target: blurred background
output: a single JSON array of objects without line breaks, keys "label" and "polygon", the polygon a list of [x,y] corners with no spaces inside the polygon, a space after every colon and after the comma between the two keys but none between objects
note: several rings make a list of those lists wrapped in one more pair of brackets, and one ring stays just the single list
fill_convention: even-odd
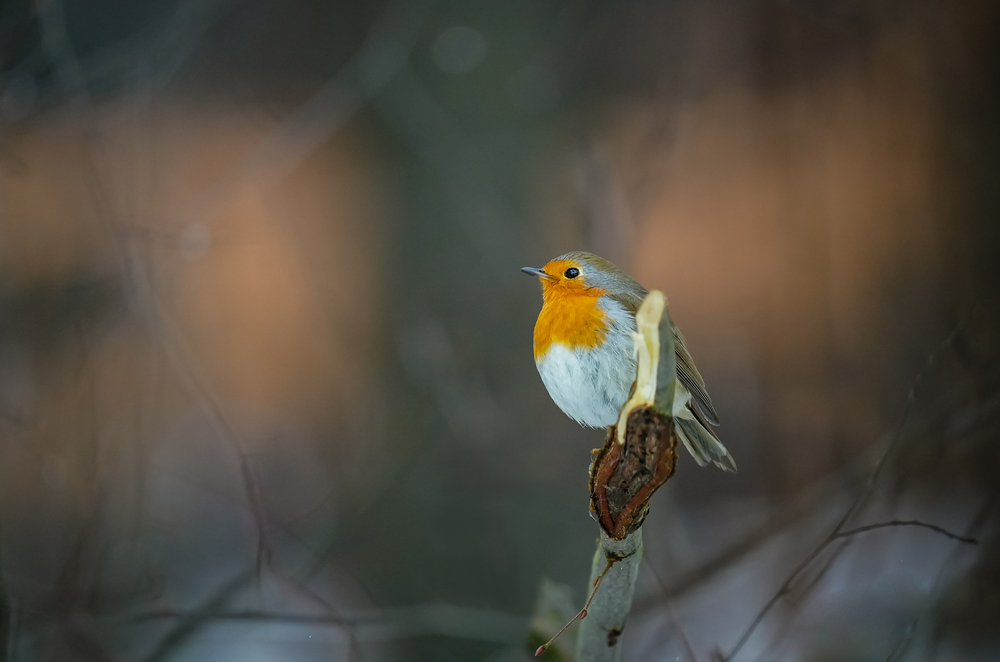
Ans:
[{"label": "blurred background", "polygon": [[994,660],[1000,653],[1000,450],[1000,241],[1000,6],[986,0],[900,2],[896,0],[566,0],[329,2],[301,0],[3,1],[0,16],[0,659],[118,661],[410,660],[515,662],[529,659],[543,626],[528,634],[532,614],[580,608],[598,528],[588,515],[587,466],[604,433],[578,427],[552,404],[532,364],[532,328],[541,303],[539,285],[519,272],[569,250],[594,250],[666,294],[716,404],[739,474],[699,468],[683,453],[676,475],[653,499],[624,660],[710,660],[727,656],[786,579],[860,497],[851,526],[915,519],[979,541],[975,546],[922,527],[891,527],[837,539],[790,583],[737,652],[736,660]]}]

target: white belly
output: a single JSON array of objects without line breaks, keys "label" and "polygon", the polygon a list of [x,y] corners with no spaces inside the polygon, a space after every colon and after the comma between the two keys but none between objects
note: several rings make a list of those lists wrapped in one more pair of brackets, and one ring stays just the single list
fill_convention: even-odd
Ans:
[{"label": "white belly", "polygon": [[[582,425],[590,427],[602,427],[616,425],[621,408],[627,399],[631,386],[635,379],[637,365],[631,328],[624,324],[612,327],[605,344],[596,350],[571,349],[564,345],[554,343],[536,365],[542,380],[553,401],[562,411]],[[693,415],[688,407],[691,395],[678,380],[673,406],[673,416],[691,419]]]},{"label": "white belly", "polygon": [[617,328],[611,331],[604,345],[594,350],[572,349],[560,344],[553,344],[543,357],[535,363],[543,382],[556,405],[566,414],[581,424],[590,427],[603,427],[615,424],[621,407],[627,399],[630,387],[636,376],[636,362],[630,330]]}]

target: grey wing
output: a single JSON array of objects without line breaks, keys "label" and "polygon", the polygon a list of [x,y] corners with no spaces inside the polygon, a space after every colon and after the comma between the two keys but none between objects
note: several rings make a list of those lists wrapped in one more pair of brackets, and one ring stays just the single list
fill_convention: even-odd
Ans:
[{"label": "grey wing", "polygon": [[[675,343],[675,353],[677,358],[676,369],[678,378],[691,394],[693,407],[711,425],[718,426],[720,421],[705,387],[704,382],[693,361],[687,349],[684,337],[676,325],[672,325]],[[609,295],[634,314],[638,309],[646,293],[645,289],[640,288],[640,292],[636,294],[626,293],[618,293]]]},{"label": "grey wing", "polygon": [[709,396],[705,388],[704,382],[693,361],[686,347],[685,339],[679,329],[674,325],[673,329],[675,344],[675,352],[677,359],[676,369],[678,378],[691,394],[692,398],[692,403],[699,414],[709,423],[715,426],[719,426],[719,419]]},{"label": "grey wing", "polygon": [[693,415],[692,419],[680,416],[674,419],[677,426],[678,437],[688,449],[699,465],[703,466],[712,463],[726,471],[736,472],[737,468],[732,456],[720,441],[697,410],[690,410]]}]

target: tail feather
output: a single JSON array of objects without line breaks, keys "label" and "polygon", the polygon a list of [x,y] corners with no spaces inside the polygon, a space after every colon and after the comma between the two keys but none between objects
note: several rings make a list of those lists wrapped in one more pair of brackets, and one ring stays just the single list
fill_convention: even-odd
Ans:
[{"label": "tail feather", "polygon": [[678,416],[674,418],[678,435],[682,442],[700,466],[705,466],[711,462],[725,471],[736,472],[736,464],[729,452],[709,428],[699,420],[696,413],[695,417],[690,418]]}]

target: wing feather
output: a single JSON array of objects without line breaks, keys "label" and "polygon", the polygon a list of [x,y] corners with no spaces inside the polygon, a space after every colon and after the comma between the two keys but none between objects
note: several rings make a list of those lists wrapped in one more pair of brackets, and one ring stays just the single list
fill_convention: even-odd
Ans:
[{"label": "wing feather", "polygon": [[[719,418],[705,387],[704,381],[697,369],[689,352],[683,335],[676,325],[673,325],[675,352],[677,359],[676,368],[678,378],[691,394],[694,407],[709,424],[717,427],[720,423]],[[645,297],[647,291],[643,289],[639,295],[626,292],[611,294],[607,295],[620,303],[634,315]]]},{"label": "wing feather", "polygon": [[718,426],[720,421],[705,387],[704,381],[697,369],[691,356],[687,349],[684,337],[679,329],[674,324],[673,329],[675,345],[675,352],[677,359],[677,377],[692,395],[692,402],[697,411],[711,425]]}]

